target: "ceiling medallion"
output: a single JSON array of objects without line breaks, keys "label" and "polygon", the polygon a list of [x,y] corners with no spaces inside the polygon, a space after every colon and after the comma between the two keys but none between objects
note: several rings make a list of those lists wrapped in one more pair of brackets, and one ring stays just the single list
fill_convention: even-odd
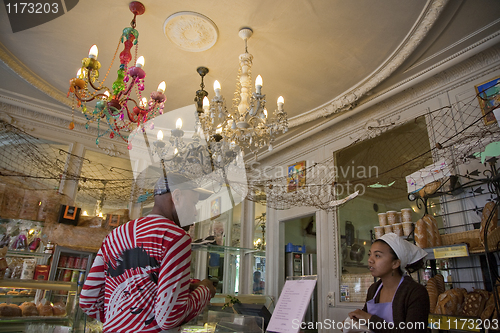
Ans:
[{"label": "ceiling medallion", "polygon": [[212,47],[216,42],[218,38],[218,29],[214,22],[204,15],[194,12],[185,11],[173,14],[166,19],[163,27],[166,37],[174,44],[183,50],[191,52],[199,52],[204,51]]}]

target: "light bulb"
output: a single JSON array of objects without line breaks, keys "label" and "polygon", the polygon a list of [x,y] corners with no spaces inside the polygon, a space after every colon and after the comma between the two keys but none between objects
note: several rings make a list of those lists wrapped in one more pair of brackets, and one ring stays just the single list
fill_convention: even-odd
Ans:
[{"label": "light bulb", "polygon": [[278,110],[282,111],[283,110],[284,98],[281,96],[280,96],[277,101],[278,109]]},{"label": "light bulb", "polygon": [[175,155],[178,154],[178,149],[176,148],[175,147],[174,152]]},{"label": "light bulb", "polygon": [[210,103],[208,98],[205,96],[203,99],[203,109],[206,111],[208,111],[210,107]]},{"label": "light bulb", "polygon": [[261,90],[263,83],[262,77],[259,75],[258,75],[255,82],[256,89],[256,93],[260,95],[261,94]]},{"label": "light bulb", "polygon": [[88,57],[92,59],[97,59],[98,53],[98,49],[96,45],[95,44],[90,48]]},{"label": "light bulb", "polygon": [[103,213],[101,212],[99,213],[99,217],[103,218],[101,217],[103,217]]},{"label": "light bulb", "polygon": [[81,67],[77,72],[76,78],[77,77],[78,78],[82,78],[82,72]]},{"label": "light bulb", "polygon": [[223,133],[222,132],[222,125],[219,124],[216,129],[216,133],[219,134]]},{"label": "light bulb", "polygon": [[157,139],[158,141],[162,141],[164,136],[163,137],[163,133],[160,129],[157,134]]},{"label": "light bulb", "polygon": [[140,56],[137,60],[135,67],[140,68],[142,68],[143,67],[145,63],[144,58],[143,56]]},{"label": "light bulb", "polygon": [[182,119],[180,118],[178,118],[176,122],[176,129],[180,130],[182,127]]},{"label": "light bulb", "polygon": [[87,211],[85,211],[81,214],[84,216],[88,216],[88,215]]},{"label": "light bulb", "polygon": [[146,108],[148,102],[146,98],[144,96],[141,101],[139,106],[144,109],[145,108]]},{"label": "light bulb", "polygon": [[265,116],[266,119],[268,115],[267,109],[264,109],[263,112]]},{"label": "light bulb", "polygon": [[157,91],[163,93],[165,92],[166,86],[165,81],[162,81],[158,86],[158,87]]},{"label": "light bulb", "polygon": [[216,80],[215,79],[214,86],[214,90],[217,97],[220,97],[221,86],[219,82]]},{"label": "light bulb", "polygon": [[110,95],[109,91],[105,91],[104,94],[106,96],[103,96],[103,100],[108,100],[110,96]]}]

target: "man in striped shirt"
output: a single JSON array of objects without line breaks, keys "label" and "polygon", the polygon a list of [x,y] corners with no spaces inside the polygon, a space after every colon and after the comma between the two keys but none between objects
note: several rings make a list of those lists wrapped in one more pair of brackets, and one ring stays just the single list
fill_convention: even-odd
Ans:
[{"label": "man in striped shirt", "polygon": [[213,283],[207,279],[197,283],[190,283],[191,241],[183,227],[194,222],[197,213],[195,206],[198,200],[210,196],[184,176],[172,174],[160,179],[155,186],[155,203],[150,215],[129,222],[113,230],[104,240],[86,280],[80,296],[80,306],[84,312],[103,323],[104,332],[180,332],[179,327],[199,314],[215,294]]}]

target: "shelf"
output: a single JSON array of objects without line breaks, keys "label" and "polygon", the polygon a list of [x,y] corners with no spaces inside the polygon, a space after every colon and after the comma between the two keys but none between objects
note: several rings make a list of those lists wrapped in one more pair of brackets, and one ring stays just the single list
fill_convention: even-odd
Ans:
[{"label": "shelf", "polygon": [[64,270],[68,270],[81,271],[85,272],[87,270],[85,269],[75,268],[61,267],[57,267],[57,269]]},{"label": "shelf", "polygon": [[220,253],[226,253],[238,255],[250,254],[251,253],[257,256],[265,257],[265,251],[247,248],[243,248],[223,246],[218,245],[206,244],[199,245],[195,244],[191,244],[192,250],[195,251],[202,251]]},{"label": "shelf", "polygon": [[77,291],[77,283],[55,281],[41,280],[31,280],[9,279],[0,280],[0,288],[15,288],[22,289],[20,288],[31,289],[55,290],[70,291]]},{"label": "shelf", "polygon": [[15,303],[32,302],[35,297],[35,294],[31,295],[33,296],[25,295],[0,295],[0,302],[3,303]]},{"label": "shelf", "polygon": [[48,258],[53,254],[49,253],[43,253],[26,251],[14,250],[8,250],[7,255],[7,256],[16,257],[39,257]]}]

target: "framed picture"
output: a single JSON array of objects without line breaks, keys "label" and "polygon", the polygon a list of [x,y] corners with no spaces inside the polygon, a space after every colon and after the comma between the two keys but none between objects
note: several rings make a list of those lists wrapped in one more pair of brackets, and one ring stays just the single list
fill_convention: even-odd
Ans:
[{"label": "framed picture", "polygon": [[287,183],[287,192],[293,192],[299,189],[304,187],[306,183],[306,161],[302,161],[288,166]]},{"label": "framed picture", "polygon": [[212,219],[217,218],[221,213],[221,197],[218,197],[211,201],[210,208],[210,215]]},{"label": "framed picture", "polygon": [[481,83],[475,87],[480,107],[484,118],[483,118],[485,125],[488,125],[496,122],[495,116],[492,110],[500,104],[500,76],[499,76],[482,83]]},{"label": "framed picture", "polygon": [[111,227],[118,227],[120,224],[120,215],[111,214],[107,214],[106,219],[107,225]]}]

